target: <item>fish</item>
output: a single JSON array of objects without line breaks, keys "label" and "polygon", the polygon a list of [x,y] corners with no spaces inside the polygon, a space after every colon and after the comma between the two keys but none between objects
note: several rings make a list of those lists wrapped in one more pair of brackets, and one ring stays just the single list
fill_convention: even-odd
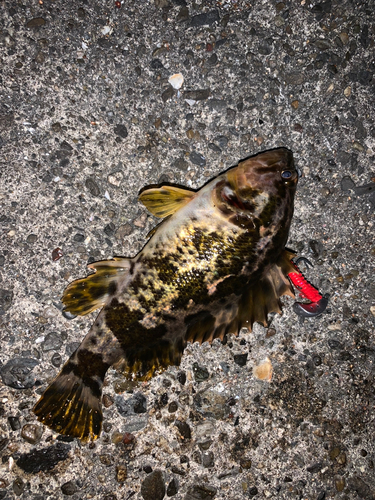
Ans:
[{"label": "fish", "polygon": [[285,248],[287,241],[294,208],[294,199],[298,178],[292,152],[284,147],[257,154],[240,162],[197,190],[168,185],[146,188],[139,194],[139,201],[155,216],[162,219],[141,251],[132,258],[117,257],[89,264],[88,268],[94,272],[69,284],[62,297],[65,311],[73,315],[85,315],[101,308],[91,328],[76,351],[70,357],[58,375],[46,389],[33,409],[37,419],[57,433],[77,438],[84,442],[96,440],[101,432],[103,416],[101,404],[103,382],[107,371],[112,367],[131,380],[147,381],[171,365],[179,365],[187,342],[211,342],[215,339],[224,340],[228,334],[237,335],[242,327],[252,328],[255,321],[267,327],[267,315],[272,312],[281,313],[281,295],[295,296],[287,274],[296,270],[291,260],[294,254]]}]

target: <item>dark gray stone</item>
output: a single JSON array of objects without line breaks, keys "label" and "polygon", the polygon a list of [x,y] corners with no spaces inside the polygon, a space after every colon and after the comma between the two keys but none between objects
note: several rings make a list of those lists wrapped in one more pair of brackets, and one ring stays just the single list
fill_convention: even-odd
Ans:
[{"label": "dark gray stone", "polygon": [[184,498],[184,500],[210,500],[214,498],[216,496],[217,490],[215,487],[208,485],[194,485],[190,487],[189,487],[186,494]]},{"label": "dark gray stone", "polygon": [[294,73],[285,74],[284,78],[286,83],[290,85],[302,85],[305,81],[305,77],[303,73],[304,72],[292,72]]},{"label": "dark gray stone", "polygon": [[150,64],[150,68],[153,70],[159,70],[164,68],[164,67],[160,59],[155,58],[154,60],[153,58]]},{"label": "dark gray stone", "polygon": [[355,184],[353,180],[352,180],[350,176],[344,176],[342,179],[340,184],[341,186],[342,191],[344,191],[344,192],[355,188]]},{"label": "dark gray stone", "polygon": [[370,194],[374,192],[375,190],[375,183],[373,182],[374,183],[369,183],[364,185],[355,187],[354,190],[354,191],[357,196],[361,196],[366,194]]},{"label": "dark gray stone", "polygon": [[119,124],[114,127],[114,134],[122,138],[126,138],[128,136],[128,132],[126,126],[123,124]]},{"label": "dark gray stone", "polygon": [[27,240],[26,238],[27,243],[31,243],[31,244],[36,242],[38,238],[37,235],[33,234],[29,234],[31,235],[28,235]]},{"label": "dark gray stone", "polygon": [[209,378],[209,374],[208,370],[204,367],[201,366],[197,363],[193,363],[193,367],[192,365],[195,380],[198,382],[201,382],[208,379]]},{"label": "dark gray stone", "polygon": [[34,450],[28,453],[22,454],[16,462],[18,467],[20,467],[25,472],[34,474],[43,471],[48,471],[54,468],[58,463],[67,459],[71,448],[70,446],[62,443],[56,443],[58,444],[38,450]]},{"label": "dark gray stone", "polygon": [[227,108],[227,101],[220,99],[213,98],[213,99],[208,100],[207,104],[210,110],[213,111],[222,111]]},{"label": "dark gray stone", "polygon": [[67,496],[71,496],[75,494],[80,489],[77,485],[76,482],[71,480],[65,483],[61,486],[61,490],[63,494]]},{"label": "dark gray stone", "polygon": [[186,99],[196,101],[209,99],[208,98],[210,95],[210,90],[209,88],[207,89],[203,89],[187,91],[184,91],[183,96]]},{"label": "dark gray stone", "polygon": [[215,137],[214,140],[219,146],[222,149],[226,149],[226,148],[228,144],[228,139],[226,136],[222,135]]},{"label": "dark gray stone", "polygon": [[100,190],[98,184],[91,178],[87,178],[85,182],[85,185],[88,190],[91,194],[91,195],[96,197],[100,195]]},{"label": "dark gray stone", "polygon": [[13,416],[9,416],[8,419],[8,421],[12,430],[15,431],[20,429],[21,427],[21,425],[20,420],[18,416],[14,417]]},{"label": "dark gray stone", "polygon": [[201,154],[195,151],[192,151],[190,154],[189,158],[192,163],[199,166],[204,166],[206,165],[206,161],[205,157]]},{"label": "dark gray stone", "polygon": [[214,453],[211,451],[203,453],[202,454],[202,463],[203,467],[208,468],[210,468],[214,466],[215,464],[214,457]]},{"label": "dark gray stone", "polygon": [[26,23],[26,27],[29,28],[37,28],[45,25],[46,23],[45,19],[40,17],[36,18],[34,18],[30,20]]},{"label": "dark gray stone", "polygon": [[166,493],[168,497],[171,497],[177,494],[178,490],[178,483],[176,479],[174,478],[169,482]]},{"label": "dark gray stone", "polygon": [[192,17],[190,23],[190,27],[209,26],[210,26],[220,21],[219,12],[215,9],[202,14],[198,14],[198,15]]},{"label": "dark gray stone", "polygon": [[244,354],[240,354],[234,355],[234,361],[237,365],[241,366],[245,366],[247,362],[248,354],[246,353]]},{"label": "dark gray stone", "polygon": [[4,315],[5,313],[11,306],[13,298],[13,291],[4,289],[0,289],[0,316]]},{"label": "dark gray stone", "polygon": [[189,425],[185,422],[177,420],[174,425],[177,427],[180,434],[184,439],[191,439],[191,430]]},{"label": "dark gray stone", "polygon": [[56,332],[51,332],[46,335],[44,340],[41,345],[43,351],[47,352],[53,350],[59,350],[63,344],[63,340],[60,335]]},{"label": "dark gray stone", "polygon": [[136,393],[131,397],[126,400],[121,396],[116,396],[115,400],[116,406],[119,412],[123,417],[128,415],[146,413],[147,411],[147,401],[145,397],[140,393]]},{"label": "dark gray stone", "polygon": [[314,240],[310,240],[309,243],[309,247],[312,253],[315,258],[319,258],[321,255],[323,251],[323,245],[320,241]]},{"label": "dark gray stone", "polygon": [[165,484],[162,472],[160,470],[156,470],[148,475],[143,481],[141,487],[141,494],[144,500],[163,500],[166,491]]},{"label": "dark gray stone", "polygon": [[182,158],[180,158],[176,160],[175,161],[173,164],[174,167],[182,171],[187,171],[189,164]]},{"label": "dark gray stone", "polygon": [[210,149],[216,153],[221,153],[222,151],[217,145],[213,143],[209,143],[208,146]]},{"label": "dark gray stone", "polygon": [[30,388],[34,386],[36,381],[35,376],[31,371],[40,363],[36,360],[31,358],[13,358],[1,367],[0,371],[2,380],[4,384],[10,387],[17,389],[23,389]]},{"label": "dark gray stone", "polygon": [[163,102],[167,102],[170,99],[175,95],[175,90],[172,88],[174,87],[169,87],[163,92],[161,97],[162,97]]},{"label": "dark gray stone", "polygon": [[323,463],[320,462],[318,463],[313,464],[306,469],[309,473],[314,474],[318,473],[323,467]]}]

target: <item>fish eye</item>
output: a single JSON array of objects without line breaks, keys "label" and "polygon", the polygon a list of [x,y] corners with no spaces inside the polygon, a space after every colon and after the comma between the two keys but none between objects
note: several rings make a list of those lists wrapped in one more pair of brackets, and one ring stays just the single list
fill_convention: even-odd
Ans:
[{"label": "fish eye", "polygon": [[290,179],[292,176],[292,172],[289,170],[285,170],[281,173],[281,177],[284,179]]}]

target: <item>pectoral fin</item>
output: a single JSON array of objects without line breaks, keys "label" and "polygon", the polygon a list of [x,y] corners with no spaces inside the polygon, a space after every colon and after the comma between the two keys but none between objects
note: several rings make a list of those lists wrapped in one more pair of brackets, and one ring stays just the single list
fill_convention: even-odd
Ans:
[{"label": "pectoral fin", "polygon": [[228,333],[237,335],[242,327],[248,327],[250,332],[255,321],[267,327],[267,315],[272,312],[281,313],[281,306],[280,297],[285,294],[294,298],[293,289],[287,275],[295,269],[291,261],[294,254],[285,250],[275,264],[256,282],[251,282],[244,287],[242,295],[233,294],[227,298],[225,304],[220,301],[216,304],[212,304],[211,308],[203,309],[199,312],[186,317],[185,322],[187,326],[185,340],[193,342],[200,342],[211,341],[217,338],[223,340]]},{"label": "pectoral fin", "polygon": [[281,313],[281,306],[280,297],[283,295],[288,295],[294,298],[293,288],[287,276],[294,268],[291,259],[295,254],[285,250],[277,261],[257,283],[249,285],[245,290],[240,302],[239,311],[239,317],[241,325],[247,327],[251,330],[253,323],[258,322],[267,327],[267,314],[273,312]]},{"label": "pectoral fin", "polygon": [[85,315],[103,306],[107,301],[110,296],[115,294],[118,288],[119,282],[121,282],[126,275],[130,267],[130,260],[115,257],[113,260],[101,261],[90,264],[87,267],[96,271],[85,278],[74,281],[67,287],[62,298],[64,306],[64,310],[76,315]]},{"label": "pectoral fin", "polygon": [[174,213],[189,202],[196,194],[196,192],[172,186],[163,186],[159,188],[151,188],[144,191],[139,195],[139,201],[143,203],[152,214],[158,217],[163,218]]}]

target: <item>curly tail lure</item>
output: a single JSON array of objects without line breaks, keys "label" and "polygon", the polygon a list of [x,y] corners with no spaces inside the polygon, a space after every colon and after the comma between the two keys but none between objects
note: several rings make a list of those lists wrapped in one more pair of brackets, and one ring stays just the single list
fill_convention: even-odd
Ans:
[{"label": "curly tail lure", "polygon": [[310,318],[318,316],[324,312],[328,304],[328,297],[323,296],[312,284],[308,282],[300,270],[297,265],[300,261],[304,261],[307,265],[313,267],[312,263],[307,259],[302,257],[292,264],[295,266],[296,271],[288,274],[288,276],[293,284],[299,291],[301,297],[310,300],[310,303],[295,302],[293,305],[294,312],[299,316],[303,318]]}]

